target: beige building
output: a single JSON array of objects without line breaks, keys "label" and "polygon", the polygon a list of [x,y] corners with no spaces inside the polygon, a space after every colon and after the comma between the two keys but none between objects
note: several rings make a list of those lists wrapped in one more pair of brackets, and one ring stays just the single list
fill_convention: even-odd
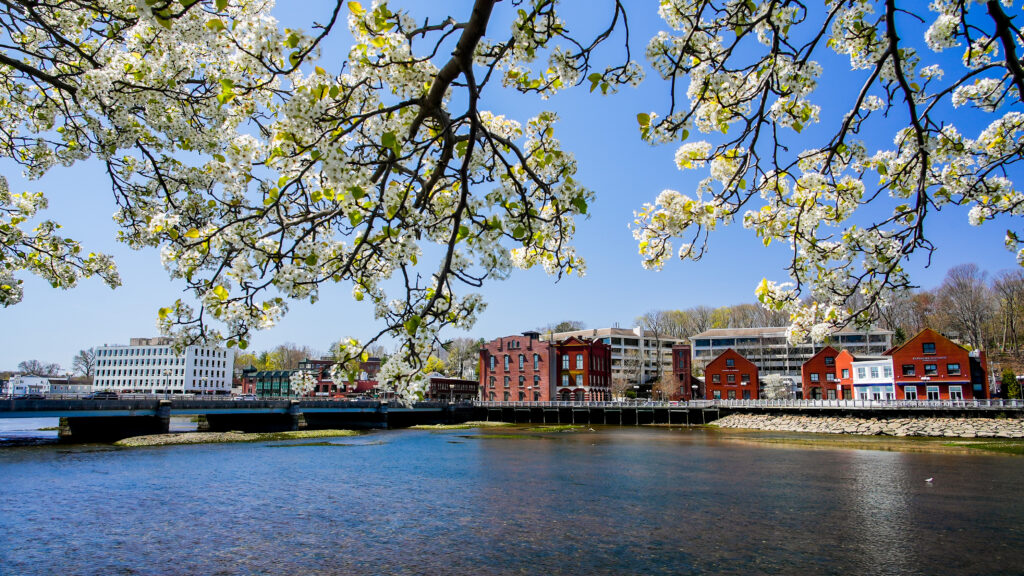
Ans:
[{"label": "beige building", "polygon": [[794,383],[801,382],[801,365],[823,348],[830,345],[837,350],[846,349],[856,356],[879,356],[892,346],[892,331],[874,329],[863,332],[850,327],[834,333],[823,343],[807,342],[790,346],[786,335],[787,327],[761,327],[756,328],[737,328],[711,329],[691,337],[694,370],[702,374],[706,364],[726,350],[732,348],[757,366],[760,375],[779,375],[792,378]]}]

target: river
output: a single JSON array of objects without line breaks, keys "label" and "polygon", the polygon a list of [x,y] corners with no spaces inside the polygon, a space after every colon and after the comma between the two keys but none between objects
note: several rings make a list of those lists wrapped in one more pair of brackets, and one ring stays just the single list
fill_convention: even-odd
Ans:
[{"label": "river", "polygon": [[922,453],[769,445],[756,442],[760,435],[705,430],[603,427],[571,432],[482,429],[448,431],[396,430],[328,440],[123,449],[99,445],[51,445],[0,449],[0,572],[3,576],[131,574],[515,575],[674,574],[1020,574],[1024,569],[1024,457]]}]

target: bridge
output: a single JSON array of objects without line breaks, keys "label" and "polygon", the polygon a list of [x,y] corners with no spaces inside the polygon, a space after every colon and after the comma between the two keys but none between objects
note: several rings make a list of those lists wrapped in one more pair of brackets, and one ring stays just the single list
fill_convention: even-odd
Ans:
[{"label": "bridge", "polygon": [[733,413],[794,414],[829,416],[852,416],[868,418],[935,417],[994,417],[998,415],[1017,418],[1024,418],[1024,400],[930,400],[913,401],[891,400],[727,400],[699,400],[687,402],[632,401],[620,402],[525,402],[479,401],[474,403],[475,419],[519,423],[631,425],[660,424],[685,425],[706,424]]},{"label": "bridge", "polygon": [[920,416],[1024,418],[1024,400],[919,401],[863,400],[705,400],[686,402],[627,401],[623,402],[421,402],[408,406],[386,401],[313,398],[264,398],[253,400],[211,396],[183,397],[179,396],[125,395],[115,399],[88,398],[71,395],[52,395],[42,398],[0,398],[0,418],[61,417],[61,439],[78,441],[109,441],[137,435],[167,433],[171,416],[203,416],[205,430],[254,432],[296,430],[303,425],[308,429],[353,429],[398,428],[419,424],[448,424],[479,420],[526,423],[629,425],[663,424],[678,425],[706,424],[732,413],[754,413],[891,418]]},{"label": "bridge", "polygon": [[466,403],[422,402],[408,406],[379,400],[348,400],[309,398],[273,398],[246,400],[212,396],[185,397],[146,395],[123,395],[115,399],[100,399],[75,396],[50,395],[43,398],[11,398],[0,401],[0,418],[32,418],[61,417],[60,437],[65,440],[84,441],[109,441],[138,435],[168,433],[171,416],[202,416],[205,421],[203,430],[258,432],[297,430],[303,422],[306,429],[354,429],[397,428],[420,424],[442,424],[468,421],[472,415],[472,406]]}]

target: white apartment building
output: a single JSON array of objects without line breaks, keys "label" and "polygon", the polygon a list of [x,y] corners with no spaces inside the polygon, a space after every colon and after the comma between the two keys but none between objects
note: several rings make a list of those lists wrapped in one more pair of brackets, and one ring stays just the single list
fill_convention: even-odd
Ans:
[{"label": "white apartment building", "polygon": [[662,374],[672,372],[672,345],[688,343],[685,339],[670,338],[647,331],[640,327],[629,329],[613,327],[607,328],[587,329],[555,333],[548,333],[541,336],[541,340],[560,341],[572,336],[594,340],[599,340],[612,347],[611,368],[613,381],[620,379],[635,385],[649,384],[654,381]]},{"label": "white apartment building", "polygon": [[864,331],[848,328],[834,333],[823,343],[806,342],[794,346],[789,344],[786,334],[787,327],[743,328],[711,329],[691,337],[694,370],[703,373],[704,366],[723,352],[731,348],[755,364],[759,371],[759,376],[778,375],[791,378],[798,384],[801,380],[801,366],[828,344],[838,350],[847,350],[855,356],[879,356],[892,346],[892,331],[875,329]]},{"label": "white apartment building", "polygon": [[98,391],[107,390],[123,393],[228,395],[231,391],[234,357],[232,351],[214,346],[188,346],[182,355],[175,355],[170,338],[132,338],[129,345],[105,345],[96,349],[96,362],[93,389]]},{"label": "white apartment building", "polygon": [[854,390],[854,398],[864,400],[895,400],[895,386],[893,373],[892,358],[888,356],[874,358],[859,358],[851,363],[851,367]]},{"label": "white apartment building", "polygon": [[9,395],[20,396],[28,394],[46,394],[50,393],[50,379],[46,377],[15,374],[9,380],[0,391],[3,395]]}]

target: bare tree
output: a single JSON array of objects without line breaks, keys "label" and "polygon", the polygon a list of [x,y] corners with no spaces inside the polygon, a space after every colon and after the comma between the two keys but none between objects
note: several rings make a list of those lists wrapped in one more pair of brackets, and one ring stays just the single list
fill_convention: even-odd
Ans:
[{"label": "bare tree", "polygon": [[1009,337],[1010,347],[1015,353],[1019,352],[1019,341],[1017,332],[1018,320],[1024,307],[1024,273],[1020,270],[1004,270],[997,275],[992,286],[993,290],[999,297],[999,311],[1001,330],[1001,338],[1000,349],[1005,352],[1007,348],[1007,340]]},{"label": "bare tree", "polygon": [[55,363],[45,363],[35,359],[21,362],[18,366],[18,370],[23,374],[31,376],[51,377],[59,375],[61,371],[60,365]]},{"label": "bare tree", "polygon": [[95,359],[96,354],[93,348],[80,350],[76,356],[72,359],[72,371],[85,377],[91,380],[94,373]]},{"label": "bare tree", "polygon": [[621,394],[628,390],[632,390],[634,385],[638,385],[642,371],[643,361],[637,350],[626,350],[623,354],[621,361],[621,369],[618,374],[613,374],[612,382],[613,394],[617,391]]},{"label": "bare tree", "polygon": [[575,320],[564,320],[556,323],[551,323],[538,329],[538,331],[548,333],[554,333],[567,332],[585,329],[586,325],[584,322]]},{"label": "bare tree", "polygon": [[692,333],[691,336],[705,331],[712,328],[712,318],[714,310],[707,306],[701,305],[687,310],[690,316]]},{"label": "bare tree", "polygon": [[479,367],[479,351],[481,347],[479,340],[466,337],[459,337],[446,342],[443,347],[447,353],[446,366],[449,374],[455,375],[461,378],[471,377],[475,378]]},{"label": "bare tree", "polygon": [[975,348],[983,348],[985,343],[984,334],[984,326],[994,313],[993,298],[986,281],[986,273],[978,268],[976,264],[970,263],[956,266],[949,270],[943,283],[938,290],[937,303],[945,322],[945,328],[955,333]]},{"label": "bare tree", "polygon": [[671,372],[664,372],[653,385],[653,394],[656,399],[663,400],[667,400],[680,397],[682,393],[680,389],[680,383],[678,377]]}]

